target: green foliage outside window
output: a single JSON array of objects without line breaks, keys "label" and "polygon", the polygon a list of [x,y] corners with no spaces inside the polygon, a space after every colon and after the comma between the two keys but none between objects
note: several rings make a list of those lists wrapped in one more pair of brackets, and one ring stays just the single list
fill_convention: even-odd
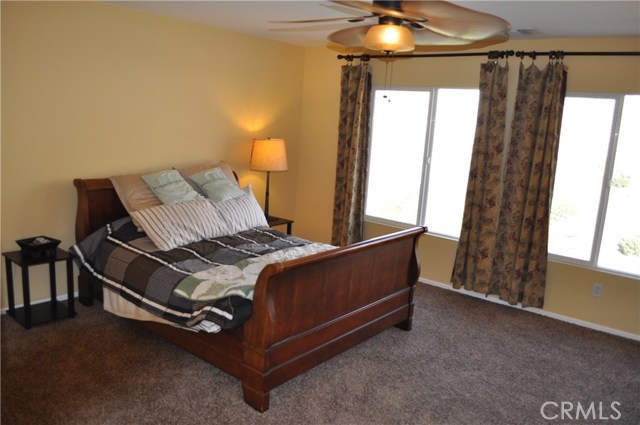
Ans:
[{"label": "green foliage outside window", "polygon": [[629,238],[622,238],[618,243],[618,251],[626,256],[635,256],[640,257],[640,235],[636,235]]}]

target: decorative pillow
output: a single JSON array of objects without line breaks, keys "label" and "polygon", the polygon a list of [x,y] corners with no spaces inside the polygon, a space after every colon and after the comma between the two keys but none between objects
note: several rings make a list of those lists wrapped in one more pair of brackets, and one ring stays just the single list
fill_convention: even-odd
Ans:
[{"label": "decorative pillow", "polygon": [[119,198],[125,208],[130,214],[135,211],[163,204],[160,199],[155,195],[144,181],[141,174],[131,174],[129,175],[113,176],[108,179],[110,179]]},{"label": "decorative pillow", "polygon": [[178,169],[182,176],[188,179],[188,176],[199,173],[206,170],[214,168],[219,168],[223,171],[225,175],[230,181],[239,186],[237,179],[232,169],[229,164],[223,161],[221,161],[216,164],[206,163],[208,164],[200,164],[182,168]]},{"label": "decorative pillow", "polygon": [[212,202],[227,224],[227,228],[230,234],[241,232],[255,227],[268,226],[265,215],[253,194],[251,184],[242,189],[246,192],[238,197],[222,202]]},{"label": "decorative pillow", "polygon": [[217,202],[221,202],[241,196],[246,193],[234,183],[229,180],[221,168],[212,168],[189,176],[205,193],[208,198]]},{"label": "decorative pillow", "polygon": [[142,178],[147,184],[155,195],[160,199],[163,204],[168,205],[173,205],[197,199],[201,197],[183,178],[177,170],[164,170],[151,174],[143,175]]},{"label": "decorative pillow", "polygon": [[136,219],[146,234],[158,248],[165,251],[207,238],[217,237],[232,233],[227,227],[226,222],[221,216],[218,210],[210,200],[202,198],[196,200],[174,205],[162,205],[133,212],[131,217]]}]

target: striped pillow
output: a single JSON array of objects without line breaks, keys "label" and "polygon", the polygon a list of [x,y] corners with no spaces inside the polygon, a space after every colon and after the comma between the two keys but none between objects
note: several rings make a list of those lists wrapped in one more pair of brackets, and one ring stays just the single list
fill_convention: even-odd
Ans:
[{"label": "striped pillow", "polygon": [[212,202],[216,209],[226,222],[229,234],[235,234],[255,227],[268,226],[265,215],[253,194],[251,185],[248,185],[243,189],[246,193],[238,197],[221,202]]},{"label": "striped pillow", "polygon": [[132,218],[137,221],[147,235],[159,249],[165,251],[207,238],[211,238],[233,233],[229,230],[225,220],[209,199],[198,199],[175,205],[161,205],[137,211],[131,212]]}]

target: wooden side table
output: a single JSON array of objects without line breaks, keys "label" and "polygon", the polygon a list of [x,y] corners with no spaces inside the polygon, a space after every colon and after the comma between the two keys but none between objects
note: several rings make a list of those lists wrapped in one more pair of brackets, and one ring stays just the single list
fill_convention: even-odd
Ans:
[{"label": "wooden side table", "polygon": [[[71,318],[75,316],[74,302],[73,281],[72,258],[67,251],[57,248],[55,257],[45,258],[34,260],[23,256],[21,251],[15,251],[2,253],[5,259],[9,307],[8,314],[28,330],[32,326],[67,317]],[[48,264],[50,285],[51,301],[31,306],[30,299],[29,266]],[[55,264],[61,261],[66,261],[67,284],[68,300],[66,304],[56,300],[56,281]],[[14,299],[13,277],[12,262],[21,268],[24,307],[16,309]]]},{"label": "wooden side table", "polygon": [[272,227],[280,225],[286,225],[287,227],[287,234],[291,235],[292,231],[292,225],[294,221],[289,219],[272,216],[267,217],[267,221],[270,227]]}]

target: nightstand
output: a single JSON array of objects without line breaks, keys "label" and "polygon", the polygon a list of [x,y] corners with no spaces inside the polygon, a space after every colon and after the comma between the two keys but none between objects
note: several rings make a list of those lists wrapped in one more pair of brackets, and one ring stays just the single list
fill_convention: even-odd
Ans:
[{"label": "nightstand", "polygon": [[[1,253],[5,258],[9,309],[7,313],[28,330],[33,325],[40,324],[67,317],[71,318],[75,316],[74,303],[72,257],[64,250],[56,248],[55,256],[36,259],[31,259],[23,256],[21,251],[16,251]],[[30,299],[29,267],[44,264],[49,264],[49,277],[51,300],[31,306]],[[66,264],[68,300],[66,303],[56,300],[56,275],[55,264],[63,260]],[[24,306],[16,309],[14,301],[13,272],[12,262],[21,268]]]},{"label": "nightstand", "polygon": [[292,225],[294,221],[289,219],[272,216],[269,216],[267,219],[269,226],[272,227],[280,225],[286,225],[287,227],[287,234],[291,235],[292,231]]}]

